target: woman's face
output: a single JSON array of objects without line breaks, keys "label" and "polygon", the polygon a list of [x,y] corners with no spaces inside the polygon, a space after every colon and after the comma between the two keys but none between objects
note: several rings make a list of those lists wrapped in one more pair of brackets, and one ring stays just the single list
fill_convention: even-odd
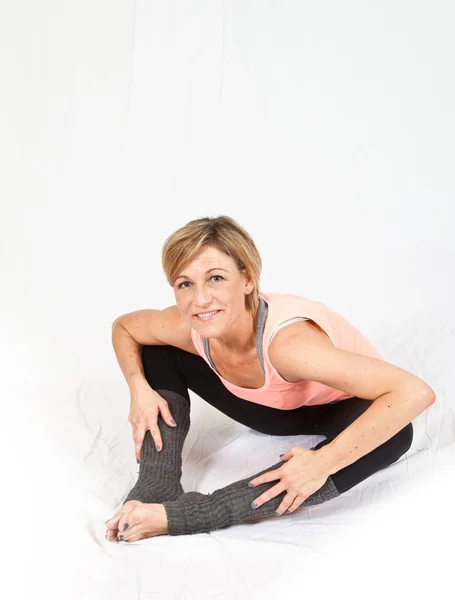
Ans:
[{"label": "woman's face", "polygon": [[[225,331],[240,317],[244,317],[246,312],[245,303],[245,292],[250,292],[252,287],[251,281],[247,286],[245,276],[239,271],[235,262],[232,258],[214,247],[209,246],[204,248],[201,252],[175,281],[174,290],[177,305],[183,317],[187,318],[191,327],[203,333],[205,337],[215,337],[217,333]],[[219,311],[214,317],[207,320],[200,319],[197,314],[210,312]],[[207,331],[214,335],[208,336]]]}]

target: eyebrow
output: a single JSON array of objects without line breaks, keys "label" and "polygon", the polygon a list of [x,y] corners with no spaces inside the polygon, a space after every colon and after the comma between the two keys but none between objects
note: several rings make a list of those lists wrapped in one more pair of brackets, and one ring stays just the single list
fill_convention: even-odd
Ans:
[{"label": "eyebrow", "polygon": [[[219,267],[214,267],[216,268],[212,268],[205,272],[207,273],[204,274],[207,274],[214,270],[222,270],[226,272],[228,272],[227,270]],[[178,276],[176,279],[176,281],[182,277],[189,278],[188,276],[183,274],[183,275]]]}]

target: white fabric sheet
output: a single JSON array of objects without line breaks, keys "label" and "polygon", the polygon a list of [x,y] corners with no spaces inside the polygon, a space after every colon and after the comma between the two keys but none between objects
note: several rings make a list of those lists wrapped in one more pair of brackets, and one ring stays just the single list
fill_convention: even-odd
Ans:
[{"label": "white fabric sheet", "polygon": [[[451,0],[414,1],[188,0],[1,0],[0,7],[1,72],[0,115],[0,414],[1,476],[2,596],[11,600],[174,600],[299,598],[420,599],[453,597],[455,432],[454,220],[455,170],[454,4]],[[110,326],[119,315],[145,308],[163,308],[176,302],[161,269],[161,249],[166,237],[192,219],[223,214],[236,219],[253,237],[263,260],[261,288],[320,300],[352,321],[391,362],[425,379],[436,391],[437,402],[415,420],[414,444],[400,461],[327,504],[206,534],[178,537],[162,536],[133,544],[112,545],[104,540],[104,521],[113,515],[138,475],[128,411],[129,393],[111,348]],[[183,489],[208,492],[271,465],[293,444],[309,447],[323,437],[274,438],[248,431],[193,395],[192,425],[184,450]]]},{"label": "white fabric sheet", "polygon": [[[423,371],[437,393],[437,401],[414,420],[414,439],[410,450],[398,461],[337,498],[316,507],[302,508],[291,515],[257,519],[208,534],[172,537],[160,536],[130,544],[114,545],[104,541],[104,520],[112,516],[137,477],[130,423],[127,418],[129,391],[101,382],[88,382],[75,400],[72,426],[79,431],[81,458],[84,463],[86,500],[91,534],[99,546],[99,553],[111,559],[103,564],[103,573],[111,570],[112,586],[106,596],[115,599],[182,598],[274,598],[278,594],[313,593],[320,597],[363,597],[367,588],[369,598],[398,597],[402,595],[420,598],[440,592],[451,584],[452,544],[455,528],[452,506],[455,487],[455,421],[454,414],[455,380],[452,366],[455,353],[455,331],[442,325],[436,318],[434,323],[418,323],[411,329],[395,327],[379,346],[390,361],[415,372]],[[190,432],[184,446],[183,489],[208,493],[231,482],[253,474],[278,460],[279,455],[295,444],[310,447],[324,438],[320,436],[275,437],[258,433],[228,418],[191,392],[192,407]]]}]

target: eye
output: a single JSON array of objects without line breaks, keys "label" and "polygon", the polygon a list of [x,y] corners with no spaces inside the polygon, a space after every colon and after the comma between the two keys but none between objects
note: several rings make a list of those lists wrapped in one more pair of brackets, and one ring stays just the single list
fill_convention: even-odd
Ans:
[{"label": "eye", "polygon": [[[186,287],[182,288],[182,286],[186,283],[191,283],[187,281],[184,281],[178,285],[178,289],[189,289]],[[213,277],[218,277],[223,280],[224,278],[222,276],[218,275],[215,275],[210,278],[213,279]]]}]

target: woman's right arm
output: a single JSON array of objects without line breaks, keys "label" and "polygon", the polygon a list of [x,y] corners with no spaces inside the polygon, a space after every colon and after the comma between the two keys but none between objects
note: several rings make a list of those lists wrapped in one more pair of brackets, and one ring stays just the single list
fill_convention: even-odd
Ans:
[{"label": "woman's right arm", "polygon": [[148,309],[127,314],[115,320],[112,326],[112,342],[119,365],[130,389],[130,409],[129,420],[132,426],[136,458],[140,461],[142,444],[147,430],[149,429],[156,446],[162,451],[163,445],[158,423],[158,415],[161,414],[164,421],[171,427],[177,426],[171,422],[173,418],[166,400],[152,389],[145,378],[142,361],[142,345],[162,345],[167,342],[160,341],[155,336],[154,332],[158,327],[162,327],[164,311]]},{"label": "woman's right arm", "polygon": [[149,385],[145,378],[142,362],[142,348],[145,343],[141,344],[133,338],[126,328],[122,324],[118,318],[112,325],[112,342],[118,363],[122,372],[131,391],[134,389],[139,389]]}]

